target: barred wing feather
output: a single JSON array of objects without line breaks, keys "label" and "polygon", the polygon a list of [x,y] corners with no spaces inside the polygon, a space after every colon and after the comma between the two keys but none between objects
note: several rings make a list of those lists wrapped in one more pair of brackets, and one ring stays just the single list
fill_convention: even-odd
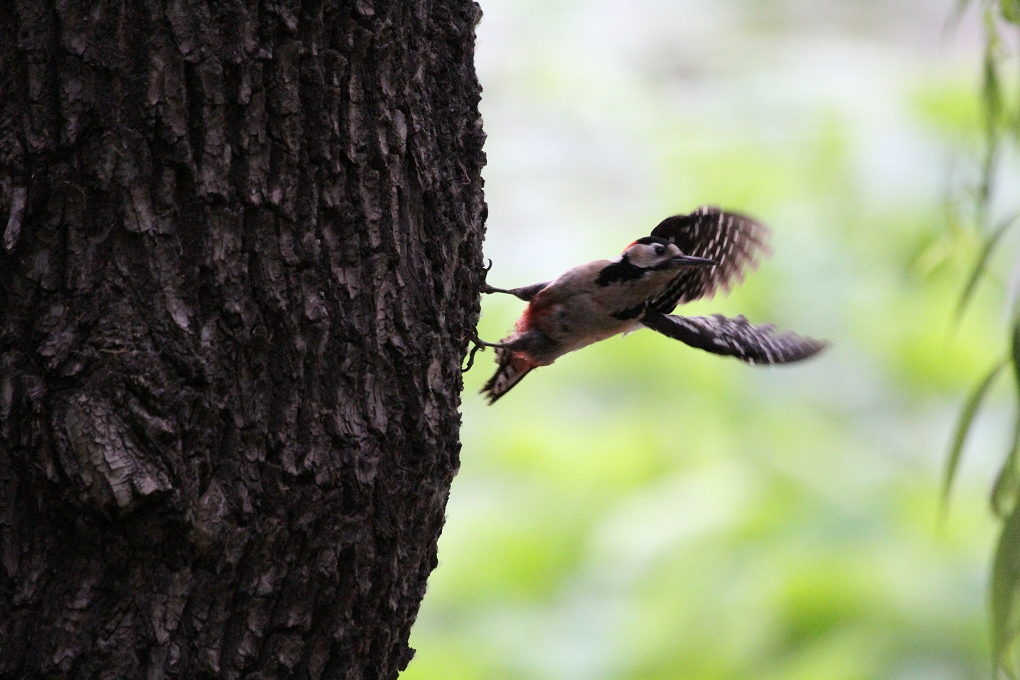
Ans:
[{"label": "barred wing feather", "polygon": [[660,314],[648,314],[641,320],[642,324],[660,333],[694,347],[719,355],[732,356],[751,364],[784,364],[798,361],[811,357],[826,347],[828,343],[788,332],[776,333],[773,324],[751,325],[744,316],[729,318],[719,315],[708,317],[688,317]]},{"label": "barred wing feather", "polygon": [[770,255],[768,228],[751,218],[737,213],[725,212],[716,207],[704,206],[689,214],[666,218],[650,234],[671,241],[686,255],[714,259],[718,264],[708,267],[692,267],[683,269],[660,293],[650,300],[646,308],[647,312],[669,313],[679,304],[703,298],[711,298],[718,290],[727,291],[735,284],[743,280],[745,270],[757,267],[760,257]]}]

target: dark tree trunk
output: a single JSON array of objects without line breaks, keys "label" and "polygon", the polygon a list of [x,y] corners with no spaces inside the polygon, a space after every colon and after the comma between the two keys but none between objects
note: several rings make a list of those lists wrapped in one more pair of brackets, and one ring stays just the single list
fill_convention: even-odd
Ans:
[{"label": "dark tree trunk", "polygon": [[476,317],[483,216],[479,90],[472,64],[477,6],[469,0],[2,0],[0,9],[0,525],[0,677],[145,678],[394,678],[412,656],[407,641],[435,556],[450,484],[458,465],[460,362]]}]

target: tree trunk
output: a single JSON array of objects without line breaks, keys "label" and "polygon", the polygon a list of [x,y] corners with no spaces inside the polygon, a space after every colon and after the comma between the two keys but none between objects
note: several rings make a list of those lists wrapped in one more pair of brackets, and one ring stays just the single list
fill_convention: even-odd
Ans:
[{"label": "tree trunk", "polygon": [[450,483],[458,467],[460,362],[477,315],[483,213],[479,90],[472,64],[477,6],[469,0],[137,0],[4,0],[0,5],[0,514],[0,677],[143,678],[393,678],[412,658],[407,642],[435,557]]}]

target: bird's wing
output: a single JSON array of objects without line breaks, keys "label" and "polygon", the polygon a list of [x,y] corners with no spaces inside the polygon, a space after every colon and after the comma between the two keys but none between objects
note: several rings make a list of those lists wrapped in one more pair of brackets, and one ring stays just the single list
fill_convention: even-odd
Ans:
[{"label": "bird's wing", "polygon": [[710,317],[686,317],[653,313],[641,318],[642,324],[660,333],[694,347],[716,354],[735,357],[750,364],[784,364],[802,360],[812,356],[826,347],[829,343],[789,332],[774,334],[775,328],[772,324],[752,325],[742,316],[727,318],[721,315],[714,315]]},{"label": "bird's wing", "polygon": [[647,312],[669,313],[679,304],[702,298],[711,298],[719,288],[726,292],[736,282],[742,281],[745,269],[756,267],[761,256],[770,254],[768,240],[770,232],[764,225],[744,215],[723,211],[716,207],[704,206],[689,214],[666,218],[652,232],[652,236],[666,239],[674,243],[683,254],[713,259],[717,265],[683,268],[667,286],[647,303]]}]

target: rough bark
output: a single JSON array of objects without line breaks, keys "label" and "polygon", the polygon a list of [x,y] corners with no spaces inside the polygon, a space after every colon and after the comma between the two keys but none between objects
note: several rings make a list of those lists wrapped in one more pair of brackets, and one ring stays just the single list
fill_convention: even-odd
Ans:
[{"label": "rough bark", "polygon": [[411,659],[407,639],[435,559],[448,491],[458,465],[460,363],[476,314],[483,216],[479,90],[472,63],[477,6],[468,0],[138,0],[4,0],[0,5],[0,513],[0,677],[141,678],[393,678]]}]

